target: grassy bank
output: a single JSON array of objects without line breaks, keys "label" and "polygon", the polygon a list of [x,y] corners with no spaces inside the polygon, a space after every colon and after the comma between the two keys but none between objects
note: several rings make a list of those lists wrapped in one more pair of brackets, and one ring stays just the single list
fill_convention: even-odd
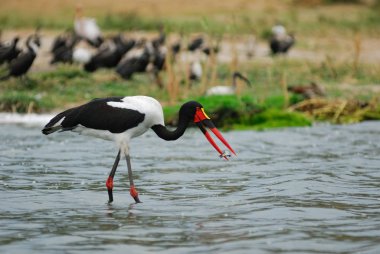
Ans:
[{"label": "grassy bank", "polygon": [[[355,67],[351,62],[336,62],[328,63],[328,59],[321,63],[317,63],[294,60],[283,58],[276,58],[271,61],[264,62],[255,60],[241,65],[241,71],[246,74],[252,83],[252,87],[240,86],[240,96],[214,96],[208,97],[202,96],[205,90],[213,84],[229,84],[232,70],[230,65],[218,65],[216,71],[216,79],[212,80],[211,69],[204,80],[189,86],[184,80],[181,72],[177,73],[176,84],[169,86],[169,77],[166,73],[162,73],[162,78],[167,86],[163,89],[159,89],[147,74],[135,75],[133,80],[129,81],[121,80],[112,70],[101,70],[93,74],[86,73],[78,66],[70,66],[60,65],[55,70],[47,72],[31,73],[27,80],[11,79],[0,84],[0,110],[18,112],[43,112],[56,111],[85,102],[98,97],[136,95],[147,95],[155,97],[165,105],[165,115],[168,123],[175,124],[178,110],[181,103],[187,100],[198,100],[203,104],[218,126],[237,129],[260,129],[273,127],[296,126],[306,126],[317,120],[337,122],[354,122],[369,119],[380,119],[380,107],[373,89],[377,88],[368,84],[380,84],[378,75],[380,66],[361,64]],[[307,108],[293,107],[303,99],[294,95],[288,94],[285,87],[291,85],[308,84],[312,80],[324,86],[329,96],[324,100],[335,101],[344,98],[350,101],[357,101],[365,105],[371,102],[371,108],[364,109],[359,105],[352,115],[344,113],[337,117],[333,114],[315,115]],[[326,101],[325,110],[330,106]],[[177,91],[173,96],[173,89]]]},{"label": "grassy bank", "polygon": [[[25,112],[45,112],[56,111],[83,103],[97,97],[136,95],[141,94],[155,97],[165,105],[165,113],[168,123],[175,124],[177,111],[182,102],[191,99],[200,101],[219,126],[238,129],[309,125],[314,121],[329,121],[335,123],[347,123],[380,118],[379,100],[380,68],[377,57],[380,26],[379,1],[363,4],[368,1],[341,1],[325,0],[302,0],[282,1],[236,0],[232,1],[204,0],[183,1],[161,0],[134,1],[130,0],[100,1],[82,0],[85,15],[96,18],[99,25],[105,34],[117,31],[157,31],[158,24],[163,24],[168,34],[178,36],[181,32],[185,41],[195,33],[205,34],[214,42],[220,37],[230,48],[231,62],[216,63],[209,59],[203,63],[206,73],[200,82],[190,85],[183,76],[187,67],[180,63],[170,66],[173,71],[161,73],[165,89],[160,89],[148,75],[136,75],[132,81],[121,80],[112,70],[101,70],[91,74],[84,72],[80,66],[68,66],[62,65],[52,68],[46,64],[35,69],[43,71],[31,72],[27,80],[12,79],[0,83],[0,111]],[[4,30],[3,38],[18,29],[41,26],[43,36],[52,36],[54,28],[56,33],[73,26],[74,11],[78,1],[48,1],[42,0],[30,1],[4,1],[0,10],[0,28]],[[268,57],[262,47],[269,35],[271,27],[278,20],[297,36],[293,57]],[[238,70],[248,77],[252,84],[252,88],[240,85],[238,96],[217,97],[203,97],[207,87],[231,84],[231,72]],[[301,97],[287,93],[286,86],[307,85],[312,81],[324,87],[328,96],[322,100],[303,102]],[[249,35],[256,35],[254,58],[242,60],[244,53],[238,53],[238,45],[243,47]]]}]

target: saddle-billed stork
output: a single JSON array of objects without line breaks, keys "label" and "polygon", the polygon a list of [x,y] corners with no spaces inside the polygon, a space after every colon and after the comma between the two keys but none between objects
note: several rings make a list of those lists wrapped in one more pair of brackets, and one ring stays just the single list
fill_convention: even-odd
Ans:
[{"label": "saddle-billed stork", "polygon": [[58,114],[43,128],[42,133],[47,135],[57,131],[73,131],[115,141],[119,148],[114,164],[110,172],[106,182],[109,198],[109,203],[113,202],[113,180],[121,155],[125,155],[127,163],[130,186],[130,193],[136,203],[140,202],[133,180],[129,149],[129,145],[130,139],[141,135],[151,128],[160,138],[168,141],[172,140],[176,140],[183,135],[190,122],[195,123],[200,129],[211,144],[218,152],[221,158],[228,160],[228,154],[222,151],[214,141],[205,127],[209,128],[232,153],[237,155],[215,126],[205,112],[202,105],[195,101],[189,101],[182,105],[179,111],[178,127],[172,131],[167,129],[164,124],[164,119],[162,107],[158,101],[152,97],[142,96],[131,96],[129,97],[115,97],[96,99],[77,107],[71,108]]}]

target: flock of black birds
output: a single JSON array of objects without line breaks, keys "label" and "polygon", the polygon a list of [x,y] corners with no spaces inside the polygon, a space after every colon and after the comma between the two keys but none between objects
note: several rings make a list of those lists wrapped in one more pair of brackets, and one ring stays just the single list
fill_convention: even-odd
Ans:
[{"label": "flock of black birds", "polygon": [[[122,77],[131,80],[133,73],[144,72],[146,69],[149,63],[153,63],[155,68],[159,70],[163,69],[164,55],[160,53],[160,48],[166,39],[160,38],[149,43],[145,42],[138,42],[133,39],[125,39],[120,33],[107,40],[101,37],[102,44],[94,44],[87,40],[83,41],[89,42],[89,45],[94,47],[98,50],[93,54],[89,53],[88,49],[81,47],[76,47],[80,41],[84,39],[80,37],[74,32],[70,32],[58,36],[54,41],[51,49],[52,57],[51,64],[62,63],[83,63],[83,69],[88,72],[93,72],[101,68],[115,68],[117,73]],[[135,48],[142,48],[140,55],[134,55],[124,58],[125,54]]]},{"label": "flock of black birds", "polygon": [[[158,35],[155,39],[126,39],[121,33],[105,39],[98,30],[95,35],[90,35],[77,30],[64,32],[56,37],[53,42],[50,50],[51,56],[50,64],[54,65],[59,63],[70,64],[81,64],[86,72],[93,72],[101,68],[114,69],[119,76],[129,81],[135,73],[149,72],[154,76],[157,84],[161,87],[163,87],[158,76],[160,72],[165,68],[165,62],[169,53],[173,60],[180,51],[199,52],[208,56],[213,52],[218,54],[219,46],[209,46],[201,35],[191,41],[184,47],[180,40],[167,47],[166,42],[166,35],[162,26]],[[24,77],[32,65],[37,55],[40,45],[40,35],[37,28],[36,32],[28,37],[25,44],[26,48],[24,51],[17,46],[21,38],[15,37],[11,42],[5,43],[0,40],[0,65],[6,65],[7,72],[4,76],[0,77],[0,81],[5,80],[11,77]],[[277,25],[272,28],[272,36],[269,41],[269,46],[273,55],[280,54],[286,54],[295,42],[294,36],[286,33],[285,28],[281,25]],[[192,72],[190,68],[189,79],[200,79],[199,73]],[[85,47],[77,45],[83,45],[82,41],[88,44]]]},{"label": "flock of black birds", "polygon": [[6,74],[0,77],[0,81],[9,79],[11,77],[23,77],[28,71],[32,65],[37,55],[39,48],[41,45],[40,41],[40,37],[37,30],[35,34],[29,35],[26,41],[26,50],[22,50],[17,46],[20,39],[19,37],[15,37],[10,44],[7,44],[0,42],[0,65],[5,64],[7,69]]}]

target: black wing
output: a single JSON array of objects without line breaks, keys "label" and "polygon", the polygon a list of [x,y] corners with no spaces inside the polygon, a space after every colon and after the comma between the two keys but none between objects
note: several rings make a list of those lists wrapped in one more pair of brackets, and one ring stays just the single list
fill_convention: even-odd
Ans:
[{"label": "black wing", "polygon": [[122,102],[122,97],[113,97],[111,98],[95,99],[86,104],[78,107],[69,112],[61,124],[63,128],[69,130],[75,128],[78,124],[90,128],[100,130],[107,130],[113,133],[120,133],[137,126],[140,123],[144,120],[145,114],[136,110],[113,107],[107,104],[107,102]]}]

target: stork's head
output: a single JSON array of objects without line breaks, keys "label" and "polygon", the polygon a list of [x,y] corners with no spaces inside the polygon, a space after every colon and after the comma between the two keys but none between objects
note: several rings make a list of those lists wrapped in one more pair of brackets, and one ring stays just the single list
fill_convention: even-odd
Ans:
[{"label": "stork's head", "polygon": [[194,122],[199,128],[213,147],[217,150],[221,157],[228,160],[227,155],[220,149],[206,129],[206,127],[210,129],[221,142],[235,155],[237,154],[235,152],[219,131],[215,126],[209,117],[206,113],[202,105],[195,101],[190,101],[184,104],[183,104],[180,110],[180,115],[186,117],[190,121]]}]

